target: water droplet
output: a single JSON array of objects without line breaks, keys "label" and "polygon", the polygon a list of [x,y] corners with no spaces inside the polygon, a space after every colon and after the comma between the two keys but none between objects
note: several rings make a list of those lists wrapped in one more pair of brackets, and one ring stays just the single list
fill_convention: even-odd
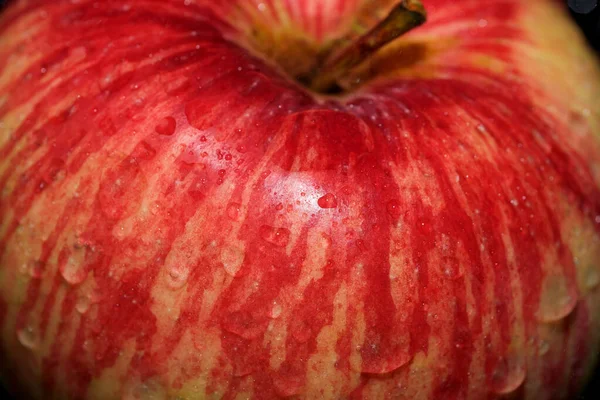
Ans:
[{"label": "water droplet", "polygon": [[524,358],[515,353],[512,353],[498,358],[493,369],[490,379],[490,387],[493,392],[497,394],[506,394],[511,393],[518,389],[523,383],[526,376],[526,372],[524,362]]},{"label": "water droplet", "polygon": [[338,204],[337,202],[337,198],[332,194],[331,193],[327,193],[327,194],[319,198],[317,202],[318,202],[319,207],[326,209],[327,208],[336,208]]},{"label": "water droplet", "polygon": [[136,378],[128,383],[120,400],[163,400],[167,398],[167,395],[162,385],[154,380],[139,381],[138,378]]},{"label": "water droplet", "polygon": [[164,118],[155,126],[155,132],[161,135],[169,136],[173,135],[176,129],[176,122],[174,118],[169,116]]},{"label": "water droplet", "polygon": [[288,244],[291,234],[289,230],[285,228],[277,228],[265,225],[260,228],[260,236],[266,241],[276,246],[280,247],[284,247]]},{"label": "water droplet", "polygon": [[589,127],[586,113],[581,112],[581,110],[572,110],[570,113],[570,118],[569,125],[573,134],[583,136],[589,131],[590,127]]},{"label": "water droplet", "polygon": [[276,210],[279,211],[283,210],[283,208],[284,208],[282,203],[278,203],[276,206]]},{"label": "water droplet", "polygon": [[167,284],[171,289],[176,290],[180,289],[187,283],[190,271],[186,266],[176,265],[177,266],[172,266],[168,268],[166,276],[166,280]]},{"label": "water droplet", "polygon": [[98,290],[94,288],[89,288],[87,293],[86,295],[89,300],[91,304],[97,304],[101,302],[104,298],[103,294]]},{"label": "water droplet", "polygon": [[539,343],[539,353],[540,355],[544,355],[549,351],[550,347],[549,343],[545,340],[541,340]]},{"label": "water droplet", "polygon": [[463,274],[460,267],[459,263],[457,259],[451,259],[453,260],[449,260],[444,263],[443,271],[445,276],[452,279],[460,278]]},{"label": "water droplet", "polygon": [[227,331],[246,339],[254,339],[260,336],[265,330],[267,326],[262,320],[258,321],[255,317],[252,312],[246,310],[242,311],[235,311],[223,317],[223,328]]},{"label": "water droplet", "polygon": [[88,273],[86,269],[78,262],[74,259],[70,257],[66,262],[62,264],[59,268],[61,275],[66,282],[72,285],[76,285],[80,284],[86,280]]},{"label": "water droplet", "polygon": [[30,325],[22,329],[18,330],[17,335],[18,340],[22,345],[28,349],[32,350],[36,348],[39,344],[39,337],[37,333],[36,329]]},{"label": "water droplet", "polygon": [[227,208],[227,214],[230,219],[234,221],[236,221],[239,219],[240,215],[241,204],[237,203],[230,203]]},{"label": "water droplet", "polygon": [[202,142],[202,136],[199,141],[194,141],[185,145],[180,145],[180,149],[182,149],[181,157],[182,161],[188,164],[197,164],[202,162],[201,158],[205,158],[208,154],[204,149]]},{"label": "water droplet", "polygon": [[565,276],[556,274],[549,274],[544,280],[540,298],[540,302],[538,310],[538,317],[540,321],[547,322],[552,322],[560,320],[569,315],[575,308],[578,300],[578,296],[574,289]]},{"label": "water droplet", "polygon": [[589,289],[593,289],[597,287],[600,283],[600,272],[599,268],[595,265],[594,266],[593,264],[588,266],[586,271],[585,274],[585,284],[588,290]]},{"label": "water droplet", "polygon": [[487,131],[486,127],[482,124],[478,124],[477,126],[477,130],[481,133],[486,133]]},{"label": "water droplet", "polygon": [[360,348],[360,353],[363,361],[361,369],[362,372],[372,374],[389,374],[408,364],[412,358],[407,338],[402,335],[389,342],[383,338],[380,334],[375,331],[367,331],[365,339]]},{"label": "water droplet", "polygon": [[39,279],[43,276],[45,268],[45,263],[41,261],[36,260],[29,263],[29,265],[28,272],[31,277],[35,279]]},{"label": "water droplet", "polygon": [[292,336],[297,342],[301,343],[305,343],[309,340],[312,335],[312,328],[307,319],[303,319],[293,318],[290,323],[290,328]]},{"label": "water droplet", "polygon": [[273,301],[273,305],[270,314],[271,318],[277,319],[282,313],[282,307],[277,301]]},{"label": "water droplet", "polygon": [[320,247],[324,249],[328,249],[332,244],[332,240],[330,236],[325,233],[321,233],[319,240]]},{"label": "water droplet", "polygon": [[223,265],[225,270],[228,274],[232,276],[236,276],[242,266],[244,259],[244,252],[240,248],[233,246],[229,246],[224,248],[221,254],[221,261]]},{"label": "water droplet", "polygon": [[91,304],[91,299],[87,296],[79,296],[77,300],[75,306],[77,312],[81,314],[85,314],[89,309]]},{"label": "water droplet", "polygon": [[400,205],[401,205],[399,201],[395,199],[388,201],[386,209],[387,209],[388,214],[393,217],[392,218],[396,219],[400,217],[401,213],[401,209]]},{"label": "water droplet", "polygon": [[104,91],[104,90],[108,89],[113,81],[113,77],[110,73],[101,78],[99,84],[100,88]]},{"label": "water droplet", "polygon": [[164,387],[157,382],[153,380],[148,380],[150,381],[143,382],[139,390],[139,398],[146,400],[162,400],[167,398]]},{"label": "water droplet", "polygon": [[517,201],[519,200],[513,199],[510,200],[511,205],[516,206],[514,207],[518,206],[519,202]]}]

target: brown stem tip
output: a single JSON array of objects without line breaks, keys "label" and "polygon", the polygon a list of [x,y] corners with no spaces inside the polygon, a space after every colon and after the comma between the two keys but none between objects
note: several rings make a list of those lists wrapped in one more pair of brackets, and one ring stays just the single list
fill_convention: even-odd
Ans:
[{"label": "brown stem tip", "polygon": [[427,14],[423,5],[420,0],[403,0],[394,7],[386,18],[361,37],[339,50],[331,54],[318,66],[314,70],[306,80],[309,87],[316,92],[325,93],[335,92],[339,88],[338,83],[339,79],[343,77],[351,70],[385,45],[411,30],[423,24],[426,20]]}]

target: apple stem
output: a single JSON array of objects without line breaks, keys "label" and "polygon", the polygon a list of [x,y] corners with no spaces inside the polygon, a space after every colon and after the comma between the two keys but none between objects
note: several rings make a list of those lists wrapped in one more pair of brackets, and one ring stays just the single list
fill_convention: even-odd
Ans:
[{"label": "apple stem", "polygon": [[308,87],[317,92],[324,93],[332,93],[340,90],[338,82],[340,78],[344,77],[349,71],[385,45],[411,30],[421,25],[426,21],[427,15],[423,5],[420,0],[401,0],[401,2],[392,9],[388,16],[363,35],[340,50],[332,53],[321,62],[305,80]]}]

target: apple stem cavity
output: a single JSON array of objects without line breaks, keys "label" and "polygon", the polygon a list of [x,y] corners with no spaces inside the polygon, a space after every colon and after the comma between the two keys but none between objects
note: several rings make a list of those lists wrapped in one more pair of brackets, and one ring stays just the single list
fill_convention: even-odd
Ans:
[{"label": "apple stem cavity", "polygon": [[343,91],[338,82],[354,68],[387,44],[426,22],[427,14],[423,5],[420,0],[403,0],[394,7],[385,19],[376,24],[373,28],[355,40],[336,51],[333,51],[306,76],[299,80],[316,93],[334,94]]}]

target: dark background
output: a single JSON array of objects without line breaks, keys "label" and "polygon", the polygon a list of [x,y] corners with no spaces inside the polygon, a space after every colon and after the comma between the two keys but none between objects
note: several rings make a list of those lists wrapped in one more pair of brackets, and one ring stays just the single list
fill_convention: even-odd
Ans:
[{"label": "dark background", "polygon": [[[568,4],[570,8],[572,18],[580,27],[588,39],[589,42],[600,55],[600,0],[565,0]],[[596,399],[600,399],[600,366],[592,379],[587,389],[582,395],[580,399],[591,400]],[[11,399],[0,386],[0,399],[11,400]],[[0,10],[6,3],[10,0],[0,0]]]}]

